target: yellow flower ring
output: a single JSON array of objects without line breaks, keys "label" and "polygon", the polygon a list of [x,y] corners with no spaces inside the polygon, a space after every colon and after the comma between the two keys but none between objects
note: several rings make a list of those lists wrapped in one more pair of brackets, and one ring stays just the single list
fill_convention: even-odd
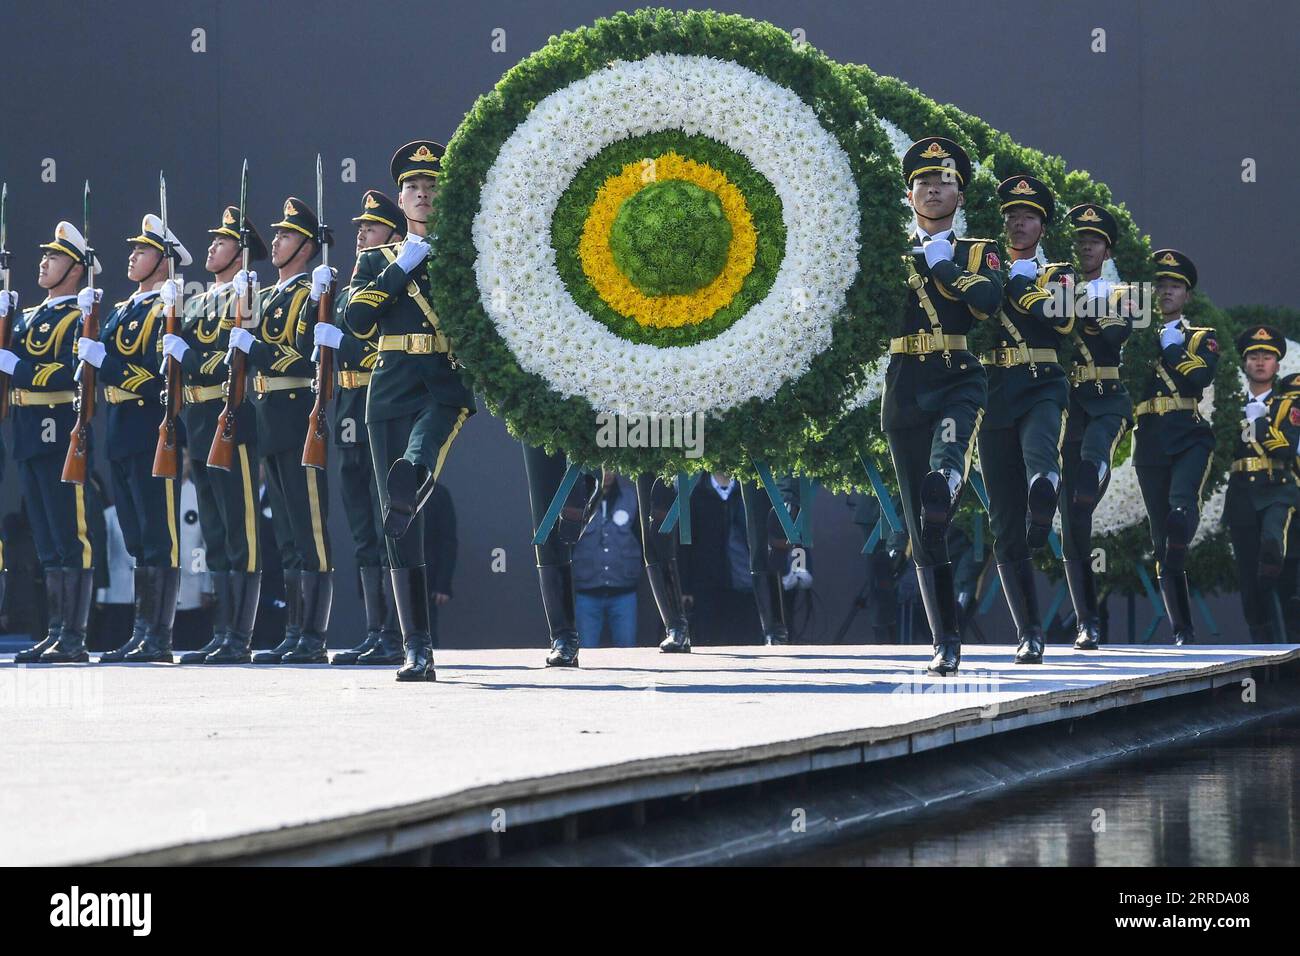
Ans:
[{"label": "yellow flower ring", "polygon": [[[632,319],[643,327],[668,328],[693,325],[706,321],[733,300],[756,264],[757,236],[744,195],[720,170],[670,151],[654,159],[652,168],[644,161],[630,162],[602,184],[586,218],[578,248],[584,274],[602,300],[617,313]],[[682,295],[648,296],[641,292],[616,265],[610,245],[610,236],[616,216],[623,203],[653,181],[681,179],[716,194],[733,232],[724,269],[710,282],[694,292]],[[653,177],[646,178],[647,169],[653,169]]]}]

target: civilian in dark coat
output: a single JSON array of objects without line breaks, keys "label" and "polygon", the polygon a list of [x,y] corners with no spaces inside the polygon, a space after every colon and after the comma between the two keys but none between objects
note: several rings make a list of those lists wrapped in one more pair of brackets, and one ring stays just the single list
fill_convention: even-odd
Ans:
[{"label": "civilian in dark coat", "polygon": [[694,643],[720,645],[741,645],[755,643],[755,637],[762,634],[752,588],[744,507],[739,482],[725,474],[704,475],[691,494],[691,544],[680,548],[683,586],[688,606],[692,608],[692,634]]}]

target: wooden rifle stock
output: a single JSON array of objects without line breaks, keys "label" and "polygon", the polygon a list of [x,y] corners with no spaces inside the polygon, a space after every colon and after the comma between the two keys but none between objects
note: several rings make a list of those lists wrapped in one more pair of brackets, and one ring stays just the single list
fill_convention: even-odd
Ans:
[{"label": "wooden rifle stock", "polygon": [[[328,423],[328,409],[334,395],[335,380],[334,373],[334,349],[319,347],[315,381],[313,386],[316,396],[314,405],[310,413],[302,460],[304,466],[322,469],[326,467],[329,430]],[[335,283],[331,282],[318,303],[317,324],[332,325],[335,290]]]},{"label": "wooden rifle stock", "polygon": [[[237,414],[245,399],[247,354],[236,348],[229,351],[229,370],[224,407],[218,419],[207,461],[207,466],[226,471],[232,470],[236,443]],[[233,328],[242,327],[246,302],[244,296],[236,296],[236,307]]]},{"label": "wooden rifle stock", "polygon": [[[178,450],[176,421],[181,409],[182,399],[182,372],[179,361],[169,355],[166,360],[164,393],[165,409],[164,417],[159,427],[159,435],[152,467],[153,477],[177,479],[181,476]],[[166,318],[166,334],[179,335],[179,326],[175,301],[169,306]]]},{"label": "wooden rifle stock", "polygon": [[[63,482],[85,485],[87,480],[89,459],[89,428],[94,416],[96,399],[96,377],[97,369],[83,360],[80,364],[80,376],[78,385],[77,420],[70,437],[69,446],[61,476]],[[98,322],[99,305],[96,301],[83,323],[82,335],[87,338],[98,340],[99,335]]]}]

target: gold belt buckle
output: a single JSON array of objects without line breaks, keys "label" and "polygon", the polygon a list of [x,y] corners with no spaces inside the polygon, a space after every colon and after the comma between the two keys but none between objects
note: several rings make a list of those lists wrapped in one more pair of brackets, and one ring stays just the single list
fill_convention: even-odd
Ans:
[{"label": "gold belt buckle", "polygon": [[923,354],[935,351],[936,345],[934,334],[928,332],[920,332],[915,335],[915,349],[918,354]]},{"label": "gold belt buckle", "polygon": [[432,354],[434,342],[432,334],[422,333],[413,333],[406,336],[406,351],[410,354],[421,355],[428,354]]}]

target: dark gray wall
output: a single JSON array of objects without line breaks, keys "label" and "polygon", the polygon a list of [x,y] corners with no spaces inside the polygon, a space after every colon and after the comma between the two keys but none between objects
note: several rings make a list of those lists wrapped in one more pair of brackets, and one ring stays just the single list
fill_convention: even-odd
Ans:
[{"label": "dark gray wall", "polygon": [[[175,231],[197,251],[222,204],[236,201],[240,160],[250,160],[252,215],[260,225],[273,221],[286,194],[312,198],[315,154],[326,159],[328,220],[344,229],[365,187],[390,188],[386,164],[395,146],[421,135],[446,140],[467,108],[510,66],[555,34],[621,8],[618,3],[440,3],[177,0],[105,4],[3,0],[0,4],[0,176],[10,184],[17,284],[29,303],[35,295],[36,248],[59,218],[78,219],[82,180],[90,177],[96,198],[93,240],[107,266],[104,284],[112,297],[127,293],[124,239],[155,206],[158,169],[167,171]],[[1005,0],[956,7],[896,1],[864,3],[763,2],[715,5],[795,29],[836,59],[866,63],[981,117],[1021,142],[1057,154],[1108,183],[1156,243],[1180,246],[1199,262],[1203,288],[1219,303],[1294,304],[1292,270],[1281,268],[1300,203],[1294,166],[1300,147],[1297,119],[1299,4],[1104,1],[1072,5]],[[442,618],[446,644],[522,646],[540,644],[540,605],[534,584],[520,452],[500,423],[482,413],[464,430],[444,472],[461,514],[461,559],[456,598]],[[825,624],[833,628],[857,587],[859,539],[841,502],[823,498],[818,508],[816,568]],[[335,487],[332,529],[339,570],[351,569],[348,539]],[[354,603],[341,600],[332,630],[337,643],[360,621]],[[493,548],[507,551],[507,573],[488,573]],[[345,158],[356,159],[357,182],[344,184],[337,175]],[[1258,161],[1258,183],[1241,183],[1242,158]],[[1091,53],[1091,30],[1106,29],[1108,53]],[[0,501],[3,511],[16,506],[15,480],[8,480]],[[506,30],[507,53],[491,52],[491,32]],[[191,52],[193,29],[206,29],[207,52]],[[1236,598],[1215,604],[1222,621],[1236,616]],[[46,157],[57,161],[56,182],[40,179]],[[346,240],[336,263],[346,272],[352,266]]]}]

